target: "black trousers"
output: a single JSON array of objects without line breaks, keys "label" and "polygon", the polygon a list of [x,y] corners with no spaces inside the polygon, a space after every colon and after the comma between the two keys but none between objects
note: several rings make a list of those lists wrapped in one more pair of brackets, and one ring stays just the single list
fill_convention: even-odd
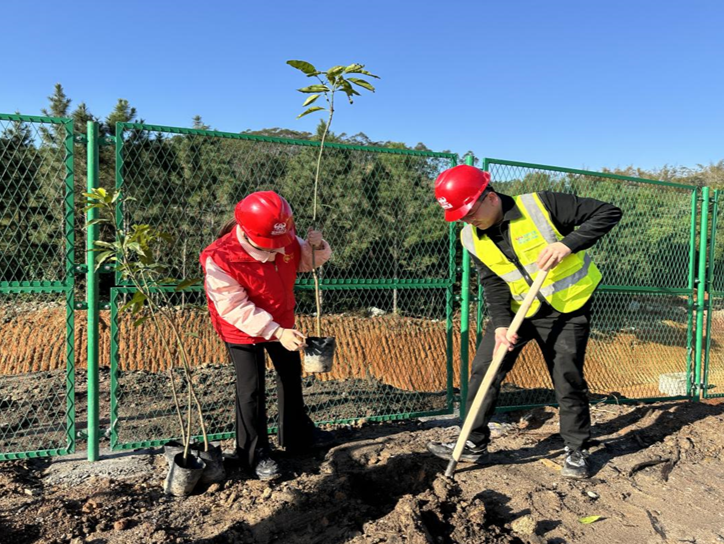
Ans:
[{"label": "black trousers", "polygon": [[[590,415],[587,385],[583,375],[584,356],[590,331],[590,308],[593,300],[589,300],[582,308],[574,312],[563,314],[544,304],[535,316],[524,320],[518,332],[519,339],[513,350],[508,352],[474,422],[469,439],[477,444],[487,444],[491,438],[488,423],[493,415],[503,380],[512,367],[524,346],[533,339],[539,344],[551,377],[560,409],[560,433],[566,445],[573,449],[585,448],[590,439]],[[492,360],[495,343],[495,330],[489,326],[478,348],[472,365],[467,402],[470,407]]]},{"label": "black trousers", "polygon": [[241,458],[246,460],[250,468],[255,466],[255,454],[258,449],[268,449],[267,423],[265,384],[265,368],[264,349],[268,352],[276,371],[279,420],[278,436],[280,445],[288,449],[302,449],[312,441],[313,423],[306,412],[302,395],[301,368],[301,359],[298,351],[289,351],[277,342],[256,344],[226,344],[236,372],[236,432],[237,450]]}]

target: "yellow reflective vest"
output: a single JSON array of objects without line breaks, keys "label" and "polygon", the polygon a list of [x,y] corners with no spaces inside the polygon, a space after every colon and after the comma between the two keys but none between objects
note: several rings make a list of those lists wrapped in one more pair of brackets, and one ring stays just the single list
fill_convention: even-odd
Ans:
[{"label": "yellow reflective vest", "polygon": [[[536,193],[516,196],[514,200],[521,213],[521,217],[510,221],[509,228],[510,242],[519,262],[517,266],[507,258],[487,235],[478,236],[478,230],[471,225],[465,225],[461,233],[461,240],[464,247],[474,255],[507,283],[511,292],[511,309],[516,312],[539,271],[536,262],[541,251],[549,244],[557,242],[563,238],[554,225],[547,210]],[[540,293],[553,308],[562,313],[569,313],[582,307],[589,299],[595,290],[601,279],[601,274],[586,252],[582,251],[568,256],[551,270],[541,288]],[[541,302],[536,298],[525,317],[531,317],[539,310]],[[525,276],[521,270],[525,270]]]}]

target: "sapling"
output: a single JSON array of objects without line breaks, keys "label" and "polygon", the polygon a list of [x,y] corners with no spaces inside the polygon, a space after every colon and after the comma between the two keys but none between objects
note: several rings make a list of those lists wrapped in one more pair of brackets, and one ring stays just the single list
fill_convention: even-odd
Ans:
[{"label": "sapling", "polygon": [[[375,92],[374,86],[368,81],[355,76],[360,75],[370,78],[380,79],[365,69],[365,65],[355,63],[347,66],[334,66],[325,71],[317,70],[311,63],[300,60],[290,60],[286,63],[302,72],[308,77],[316,79],[319,83],[298,89],[301,93],[309,95],[303,103],[302,108],[308,108],[296,117],[301,118],[317,111],[327,111],[327,117],[321,139],[317,160],[315,176],[313,200],[313,227],[316,227],[317,201],[321,164],[325,141],[333,119],[335,111],[334,101],[336,92],[343,92],[351,105],[355,96],[361,96],[355,87],[373,92]],[[315,299],[317,311],[316,318],[316,335],[321,337],[321,302],[318,271],[315,265],[315,253],[312,247],[313,276],[315,285]],[[326,107],[314,105],[322,95],[326,102]]]},{"label": "sapling", "polygon": [[[121,192],[107,191],[101,187],[83,195],[89,200],[84,211],[96,208],[101,212],[101,217],[89,221],[86,225],[107,224],[115,230],[114,242],[96,241],[96,271],[105,264],[112,263],[123,279],[131,282],[136,291],[130,301],[120,308],[121,312],[129,310],[135,318],[133,325],[138,326],[149,318],[159,333],[165,351],[172,355],[172,347],[162,329],[162,321],[169,326],[180,357],[188,389],[187,420],[185,425],[182,415],[172,365],[169,370],[172,393],[184,447],[184,464],[187,460],[191,437],[192,404],[195,404],[203,437],[205,452],[210,449],[201,406],[192,382],[188,355],[177,326],[168,309],[171,305],[168,293],[161,288],[154,292],[164,301],[164,305],[157,304],[153,297],[153,285],[173,285],[177,292],[198,283],[199,279],[176,280],[167,277],[165,266],[156,259],[159,247],[172,241],[171,235],[145,224],[132,224],[129,230],[118,229],[112,219],[115,209],[121,196]],[[144,307],[148,309],[148,315],[138,318]],[[125,201],[134,200],[126,197]]]}]

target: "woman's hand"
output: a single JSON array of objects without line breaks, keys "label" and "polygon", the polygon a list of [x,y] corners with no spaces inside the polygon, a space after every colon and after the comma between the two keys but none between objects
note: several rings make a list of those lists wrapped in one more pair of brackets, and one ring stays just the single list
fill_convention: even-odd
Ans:
[{"label": "woman's hand", "polygon": [[279,340],[283,347],[290,351],[298,351],[305,347],[305,336],[300,332],[294,329],[287,329],[279,327],[273,335]]},{"label": "woman's hand", "polygon": [[314,230],[311,228],[309,228],[307,234],[307,242],[311,245],[313,249],[318,250],[323,249],[324,245],[321,231]]}]

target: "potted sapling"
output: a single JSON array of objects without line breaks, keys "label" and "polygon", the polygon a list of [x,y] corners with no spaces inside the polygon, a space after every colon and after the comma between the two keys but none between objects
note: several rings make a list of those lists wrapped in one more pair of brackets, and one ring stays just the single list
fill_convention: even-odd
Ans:
[{"label": "potted sapling", "polygon": [[[168,445],[165,454],[169,462],[169,469],[165,483],[165,492],[172,495],[181,496],[190,494],[198,482],[209,483],[224,481],[225,477],[220,446],[209,443],[201,405],[192,380],[188,354],[172,312],[172,305],[168,291],[155,287],[173,285],[175,291],[181,291],[198,283],[199,279],[176,280],[168,277],[164,266],[155,259],[160,247],[172,241],[171,236],[146,224],[134,224],[127,230],[116,228],[113,219],[116,205],[120,204],[120,192],[107,191],[101,187],[83,195],[89,200],[85,210],[98,209],[102,216],[90,220],[86,225],[107,224],[114,230],[114,242],[96,241],[96,271],[105,264],[111,264],[120,274],[123,280],[128,281],[136,288],[132,299],[120,308],[120,312],[129,311],[134,318],[133,325],[138,326],[149,319],[160,336],[163,350],[173,359],[175,355],[180,360],[186,389],[186,410],[181,409],[181,395],[177,387],[173,364],[169,366],[170,385],[182,442]],[[203,438],[203,445],[191,447],[193,408],[194,406]],[[165,336],[168,330],[171,334],[170,340]]]},{"label": "potted sapling", "polygon": [[[314,185],[312,226],[316,231],[317,211],[317,203],[322,159],[326,137],[328,135],[335,111],[334,99],[337,92],[343,92],[351,105],[354,97],[360,95],[357,88],[374,92],[376,88],[368,81],[357,76],[379,79],[379,77],[366,70],[363,64],[337,65],[325,71],[317,70],[311,63],[300,60],[290,60],[286,63],[300,71],[308,78],[316,79],[317,83],[298,89],[302,94],[309,95],[304,101],[302,107],[307,109],[296,117],[301,118],[315,112],[326,111],[327,115],[317,157]],[[312,247],[313,274],[315,289],[316,317],[316,336],[307,336],[304,354],[304,371],[311,373],[329,372],[332,367],[336,342],[334,337],[323,337],[321,331],[321,303],[319,273],[315,265],[315,251]],[[325,106],[317,105],[317,99],[324,97]]]}]

